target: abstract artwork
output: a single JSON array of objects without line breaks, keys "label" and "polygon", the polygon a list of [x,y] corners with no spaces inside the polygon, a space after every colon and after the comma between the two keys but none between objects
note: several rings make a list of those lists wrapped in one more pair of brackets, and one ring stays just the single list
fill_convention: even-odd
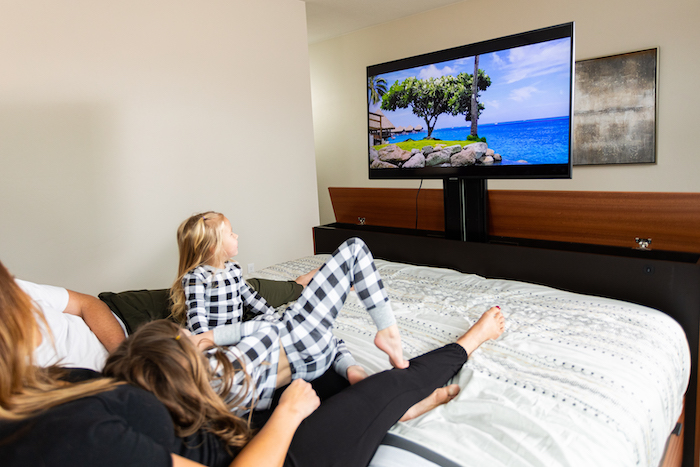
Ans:
[{"label": "abstract artwork", "polygon": [[573,165],[581,165],[647,163],[654,163],[656,159],[656,106],[657,48],[630,53],[575,62],[575,79],[573,135]]}]

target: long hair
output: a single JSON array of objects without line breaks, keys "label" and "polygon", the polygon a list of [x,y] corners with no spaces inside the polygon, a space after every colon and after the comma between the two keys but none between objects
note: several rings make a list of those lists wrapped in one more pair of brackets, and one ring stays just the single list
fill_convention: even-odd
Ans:
[{"label": "long hair", "polygon": [[178,275],[170,290],[170,296],[172,304],[172,316],[183,325],[186,321],[187,306],[182,281],[184,275],[198,266],[215,261],[228,259],[223,257],[223,241],[224,215],[217,212],[209,211],[191,216],[180,225],[177,232],[177,239],[179,255]]},{"label": "long hair", "polygon": [[[4,265],[0,261],[0,419],[23,419],[39,413],[54,406],[111,389],[118,384],[114,380],[106,379],[93,380],[83,383],[69,383],[59,379],[66,372],[57,367],[43,368],[35,366],[33,355],[35,349],[43,339],[52,339],[48,325],[43,315],[36,307],[29,296],[19,287]],[[42,338],[41,329],[47,330]]]},{"label": "long hair", "polygon": [[[231,408],[241,401],[242,397],[227,405],[222,398],[230,391],[235,369],[227,357],[220,350],[217,357],[223,375],[216,377],[207,359],[191,340],[182,334],[180,326],[168,320],[156,320],[142,326],[126,340],[109,356],[103,374],[142,388],[153,393],[169,410],[178,436],[185,437],[204,429],[219,437],[230,447],[241,447],[250,440],[252,433],[248,423],[231,412]],[[213,390],[211,382],[219,378],[220,392]],[[242,394],[246,393],[251,384],[248,376]]]}]

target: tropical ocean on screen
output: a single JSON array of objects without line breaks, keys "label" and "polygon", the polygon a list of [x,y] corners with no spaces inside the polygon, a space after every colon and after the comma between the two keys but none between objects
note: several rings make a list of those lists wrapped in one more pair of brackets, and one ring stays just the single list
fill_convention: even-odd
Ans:
[{"label": "tropical ocean on screen", "polygon": [[[521,164],[557,164],[568,163],[569,153],[569,117],[564,117],[502,123],[478,125],[478,136],[486,138],[488,147],[502,156],[502,165]],[[431,137],[444,141],[465,141],[470,133],[470,126],[434,129]],[[427,136],[427,131],[402,135],[397,135],[388,140],[392,144],[411,139],[417,141],[423,139]]]}]

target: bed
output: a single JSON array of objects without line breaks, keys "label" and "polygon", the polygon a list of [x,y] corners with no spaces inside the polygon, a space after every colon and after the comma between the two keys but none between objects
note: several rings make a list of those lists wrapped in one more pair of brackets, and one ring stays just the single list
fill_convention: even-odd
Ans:
[{"label": "bed", "polygon": [[700,466],[700,418],[695,415],[699,397],[697,379],[700,318],[700,193],[504,190],[488,190],[488,239],[484,243],[451,241],[444,237],[445,222],[442,189],[330,187],[329,193],[337,223],[314,227],[315,253],[329,253],[341,241],[354,235],[364,238],[377,258],[419,265],[444,267],[489,278],[514,280],[553,287],[565,291],[620,300],[656,309],[676,320],[685,332],[691,354],[691,375],[685,398],[685,407],[676,427],[669,436],[662,466]]},{"label": "bed", "polygon": [[[662,461],[669,433],[674,429],[683,409],[683,400],[690,378],[691,358],[688,342],[681,326],[667,315],[650,308],[618,300],[582,295],[524,282],[486,278],[449,269],[413,265],[377,259],[377,265],[391,299],[403,339],[405,354],[411,358],[456,339],[492,305],[500,305],[507,320],[506,330],[499,340],[482,345],[454,380],[462,389],[457,399],[412,421],[395,425],[373,461],[374,466],[440,465],[445,466],[633,466],[657,466]],[[351,294],[336,323],[335,334],[346,341],[355,358],[371,373],[390,368],[385,355],[372,345],[375,329],[355,294]],[[319,266],[329,255],[320,254],[271,266],[255,274],[259,278],[287,280]]]}]

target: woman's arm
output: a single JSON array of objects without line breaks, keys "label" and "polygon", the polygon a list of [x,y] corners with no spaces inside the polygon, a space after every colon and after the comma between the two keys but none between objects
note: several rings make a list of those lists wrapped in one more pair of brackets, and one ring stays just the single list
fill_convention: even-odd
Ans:
[{"label": "woman's arm", "polygon": [[68,291],[68,304],[63,312],[69,314],[81,317],[97,338],[108,351],[113,351],[126,337],[122,328],[106,304],[96,297],[69,290]]},{"label": "woman's arm", "polygon": [[205,467],[199,463],[180,456],[175,454],[171,454],[172,462],[172,467]]},{"label": "woman's arm", "polygon": [[278,406],[262,429],[257,434],[241,451],[232,462],[231,467],[282,466],[294,434],[300,423],[320,405],[320,400],[309,383],[299,379],[293,381],[283,393]]},{"label": "woman's arm", "polygon": [[[282,395],[279,404],[265,425],[239,453],[229,467],[282,467],[295,432],[301,422],[315,410],[320,404],[320,400],[309,383],[299,379],[292,382]],[[202,465],[172,453],[173,467],[197,467]]]}]

